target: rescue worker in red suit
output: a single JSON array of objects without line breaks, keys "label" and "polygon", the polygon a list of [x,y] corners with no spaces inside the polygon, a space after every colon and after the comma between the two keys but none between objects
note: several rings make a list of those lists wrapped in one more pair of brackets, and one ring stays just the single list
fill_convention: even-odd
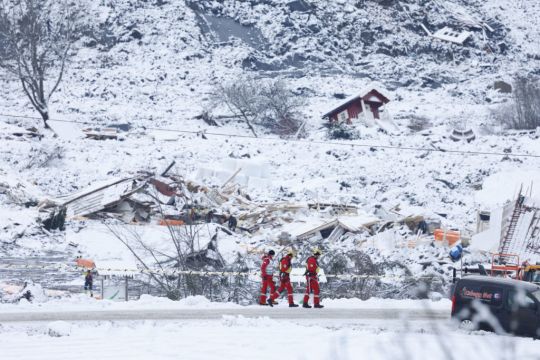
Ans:
[{"label": "rescue worker in red suit", "polygon": [[321,308],[325,307],[320,304],[320,296],[319,298],[320,290],[318,276],[319,268],[318,263],[318,259],[322,253],[319,249],[315,249],[312,256],[307,259],[306,266],[306,290],[303,303],[303,308],[312,308],[309,304],[310,293],[313,292],[314,300],[314,308]]},{"label": "rescue worker in red suit", "polygon": [[259,305],[267,305],[267,301],[266,294],[268,287],[271,294],[275,292],[275,285],[273,279],[273,269],[271,265],[271,262],[275,253],[272,249],[267,254],[262,257],[261,272],[262,281],[262,285]]},{"label": "rescue worker in red suit", "polygon": [[274,300],[278,298],[281,292],[286,289],[287,290],[289,307],[298,307],[298,305],[294,303],[293,295],[293,291],[290,279],[290,275],[292,268],[292,259],[294,256],[294,251],[290,250],[285,257],[281,259],[279,264],[280,276],[280,285],[278,289],[272,294],[268,300],[268,305],[273,306]]}]

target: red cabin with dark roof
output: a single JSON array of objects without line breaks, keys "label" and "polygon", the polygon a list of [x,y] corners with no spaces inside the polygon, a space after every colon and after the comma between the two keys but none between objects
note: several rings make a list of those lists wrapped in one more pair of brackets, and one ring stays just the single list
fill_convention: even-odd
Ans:
[{"label": "red cabin with dark roof", "polygon": [[[363,113],[373,119],[380,119],[380,108],[391,101],[377,89],[371,89],[367,91],[346,100],[340,105],[324,115],[323,118],[327,118],[332,122],[341,122],[352,123],[352,119],[357,119]],[[365,114],[364,111],[368,111]]]}]

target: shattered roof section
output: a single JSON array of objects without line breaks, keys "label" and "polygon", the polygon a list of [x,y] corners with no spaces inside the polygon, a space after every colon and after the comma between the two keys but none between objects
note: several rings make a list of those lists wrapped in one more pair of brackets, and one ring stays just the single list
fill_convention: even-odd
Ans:
[{"label": "shattered roof section", "polygon": [[290,233],[293,237],[302,238],[323,230],[338,226],[340,226],[349,232],[358,232],[380,221],[378,217],[364,213],[360,213],[359,215],[353,216],[342,216],[335,218],[312,217],[305,219],[303,223],[297,223],[299,222],[284,226],[284,231]]},{"label": "shattered roof section", "polygon": [[137,184],[136,178],[125,178],[123,179],[116,179],[109,181],[96,184],[86,189],[57,200],[58,203],[67,208],[67,217],[85,216],[97,212],[114,205],[123,199],[128,197],[140,189],[146,183]]}]

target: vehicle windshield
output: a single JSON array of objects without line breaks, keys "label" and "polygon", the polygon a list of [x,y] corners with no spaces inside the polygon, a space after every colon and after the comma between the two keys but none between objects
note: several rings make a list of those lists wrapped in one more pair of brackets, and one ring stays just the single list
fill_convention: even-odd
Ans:
[{"label": "vehicle windshield", "polygon": [[535,298],[538,303],[540,303],[540,290],[537,290],[533,292],[532,291],[531,296]]}]

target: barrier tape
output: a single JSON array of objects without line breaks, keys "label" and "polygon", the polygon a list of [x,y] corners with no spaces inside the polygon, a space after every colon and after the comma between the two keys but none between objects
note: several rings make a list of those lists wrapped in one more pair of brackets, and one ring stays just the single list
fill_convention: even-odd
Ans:
[{"label": "barrier tape", "polygon": [[[94,268],[93,271],[102,272],[114,272],[118,276],[141,274],[179,275],[215,276],[228,277],[226,276],[243,277],[260,277],[260,272],[243,272],[221,271],[194,271],[186,270],[138,269],[122,269],[100,268]],[[324,274],[325,278],[348,279],[403,279],[426,280],[438,279],[441,277],[431,276],[400,276],[353,274]],[[5,270],[27,270],[31,269],[48,270],[59,270],[75,272],[85,272],[87,269],[71,265],[23,265],[19,264],[13,265],[6,265],[4,264],[0,266],[0,271]]]}]

